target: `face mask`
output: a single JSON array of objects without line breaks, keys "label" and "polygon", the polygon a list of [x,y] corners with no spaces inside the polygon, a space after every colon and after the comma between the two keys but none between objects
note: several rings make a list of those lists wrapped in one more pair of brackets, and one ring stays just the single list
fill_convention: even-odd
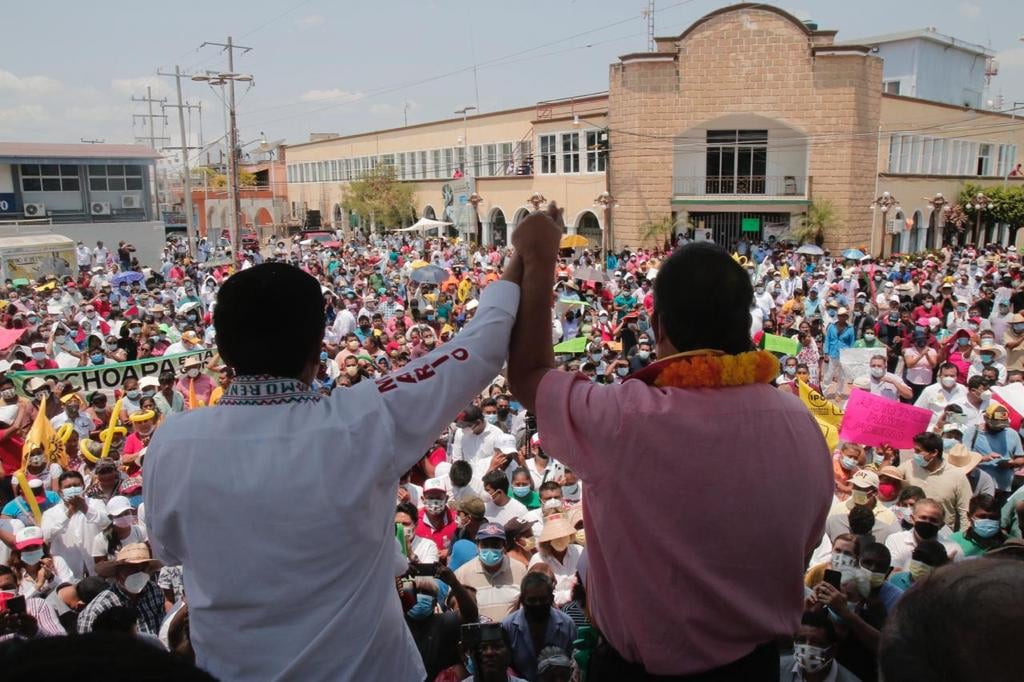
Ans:
[{"label": "face mask", "polygon": [[1018,334],[1024,333],[1024,324],[1014,324],[1013,326],[1012,324],[1013,331]]},{"label": "face mask", "polygon": [[832,659],[828,649],[808,644],[795,644],[793,653],[794,659],[801,669],[809,673],[814,673],[823,669],[829,665]]},{"label": "face mask", "polygon": [[870,578],[870,584],[872,589],[876,589],[880,587],[885,581],[887,577],[887,573],[879,572],[872,572]]},{"label": "face mask", "polygon": [[562,486],[562,490],[563,496],[575,496],[579,489],[579,484],[578,483],[568,486]]},{"label": "face mask", "polygon": [[852,492],[852,499],[855,505],[859,506],[863,506],[867,504],[869,500],[869,493],[865,491],[854,488]]},{"label": "face mask", "polygon": [[430,616],[434,610],[434,597],[428,594],[418,594],[416,598],[416,602],[411,608],[406,611],[407,616],[415,620],[423,620]]},{"label": "face mask", "polygon": [[134,517],[130,515],[124,516],[115,517],[112,522],[115,527],[122,528],[128,528],[132,526],[134,522]]},{"label": "face mask", "polygon": [[955,445],[960,442],[953,438],[943,438],[943,445],[944,451],[948,451]]},{"label": "face mask", "polygon": [[969,323],[968,326],[969,329],[976,332],[979,328],[979,325],[975,323]]},{"label": "face mask", "polygon": [[889,501],[893,499],[898,495],[900,488],[898,484],[887,482],[880,482],[878,489],[879,497],[885,501]]},{"label": "face mask", "polygon": [[841,459],[841,465],[843,469],[850,471],[854,470],[858,468],[858,463],[856,459],[844,455]]},{"label": "face mask", "polygon": [[69,500],[73,498],[81,496],[83,494],[84,488],[80,486],[74,486],[63,489],[61,492],[62,498],[65,500]]},{"label": "face mask", "polygon": [[200,371],[197,369],[191,369],[187,370],[187,375],[191,378],[195,378],[199,376]]},{"label": "face mask", "polygon": [[159,334],[155,334],[150,337],[153,343],[157,343],[161,341],[163,337]]},{"label": "face mask", "polygon": [[142,398],[150,398],[154,396],[155,394],[155,390],[149,389],[141,391],[141,394]]},{"label": "face mask", "polygon": [[876,467],[880,467],[883,463],[885,459],[884,455],[876,453],[872,455],[872,459],[873,463]]},{"label": "face mask", "polygon": [[911,559],[908,565],[908,569],[915,582],[929,575],[934,569],[933,567],[915,559]]},{"label": "face mask", "polygon": [[876,337],[876,335],[872,333],[865,333],[863,337],[865,341],[870,343],[875,341]]},{"label": "face mask", "polygon": [[797,367],[786,367],[785,369],[785,373],[789,376],[795,376]]},{"label": "face mask", "polygon": [[972,527],[975,534],[983,538],[990,538],[997,534],[1000,530],[1000,521],[996,519],[972,519]]},{"label": "face mask", "polygon": [[495,412],[495,414],[485,414],[484,417],[485,421],[489,424],[497,424],[498,420],[498,416]]},{"label": "face mask", "polygon": [[980,357],[983,364],[991,364],[994,360],[993,354],[983,353]]},{"label": "face mask", "polygon": [[103,354],[92,354],[90,357],[91,362],[94,364],[103,364],[105,357]]},{"label": "face mask", "polygon": [[149,581],[149,575],[143,571],[139,573],[135,573],[124,579],[124,589],[131,594],[136,595],[144,590]]},{"label": "face mask", "polygon": [[499,420],[503,420],[507,419],[510,413],[510,408],[505,408],[499,407],[497,410],[497,416]]},{"label": "face mask", "polygon": [[645,361],[649,359],[650,355],[650,351],[638,351],[637,356],[640,360]]},{"label": "face mask", "polygon": [[913,459],[916,465],[922,468],[926,468],[929,466],[929,462],[925,458],[923,454],[919,453],[914,453]]},{"label": "face mask", "polygon": [[965,337],[958,337],[957,342],[958,346],[964,347],[968,346],[970,342],[969,338]]},{"label": "face mask", "polygon": [[428,498],[424,500],[424,507],[428,513],[435,514],[439,514],[444,510],[446,505],[444,500]]},{"label": "face mask", "polygon": [[833,553],[831,556],[830,563],[832,570],[840,571],[845,568],[851,568],[856,567],[857,563],[856,558],[845,554]]},{"label": "face mask", "polygon": [[16,397],[16,393],[15,389],[6,389],[0,392],[0,397],[6,400],[12,400]]},{"label": "face mask", "polygon": [[514,495],[519,498],[525,498],[530,494],[531,490],[530,486],[526,485],[524,486],[512,486],[512,490]]},{"label": "face mask", "polygon": [[350,366],[345,368],[346,374],[350,377],[355,377],[358,373],[358,366]]},{"label": "face mask", "polygon": [[914,532],[923,540],[932,540],[938,535],[939,527],[929,522],[923,521],[918,521],[913,524]]},{"label": "face mask", "polygon": [[40,562],[44,555],[42,548],[30,551],[21,551],[21,558],[22,562],[28,565],[34,565]]},{"label": "face mask", "polygon": [[569,545],[571,541],[571,537],[554,538],[549,543],[555,551],[562,552],[566,550]]},{"label": "face mask", "polygon": [[129,334],[132,336],[138,336],[140,333],[141,329],[136,327],[133,327],[129,328]]},{"label": "face mask", "polygon": [[982,337],[981,340],[981,346],[986,348],[994,346],[994,339],[991,337]]},{"label": "face mask", "polygon": [[616,368],[616,374],[620,377],[624,377],[628,374],[629,370],[627,367],[620,367]]},{"label": "face mask", "polygon": [[503,553],[502,549],[482,548],[478,552],[480,560],[483,565],[492,567],[497,565],[502,561]]},{"label": "face mask", "polygon": [[871,376],[876,379],[881,379],[885,375],[886,371],[884,367],[881,368],[877,367],[871,367],[870,372]]},{"label": "face mask", "polygon": [[44,465],[46,460],[44,455],[33,455],[28,458],[28,463],[30,466],[37,467]]},{"label": "face mask", "polygon": [[589,356],[592,361],[596,363],[600,361],[602,357],[602,353],[595,353],[597,354],[592,354]]},{"label": "face mask", "polygon": [[134,401],[138,400],[140,393],[138,390],[133,390],[129,391],[126,391],[126,397],[130,400]]},{"label": "face mask", "polygon": [[[983,401],[986,401],[991,399],[992,395],[991,391],[989,390],[985,390],[987,391],[983,391],[980,395],[980,399]],[[1002,428],[998,429],[996,430],[1002,430],[1000,429]]]},{"label": "face mask", "polygon": [[42,361],[46,359],[46,353],[44,352],[36,351],[32,353],[33,358],[37,361]]}]

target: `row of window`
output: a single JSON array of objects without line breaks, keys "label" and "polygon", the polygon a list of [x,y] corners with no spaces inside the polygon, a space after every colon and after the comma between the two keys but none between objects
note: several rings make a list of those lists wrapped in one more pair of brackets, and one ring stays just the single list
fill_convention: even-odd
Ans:
[{"label": "row of window", "polygon": [[[79,166],[70,164],[21,164],[19,168],[22,191],[29,192],[47,191],[51,192],[79,192],[81,188],[79,173]],[[93,164],[86,167],[90,191],[112,191],[141,190],[143,186],[143,165],[109,164]]]},{"label": "row of window", "polygon": [[890,173],[945,175],[1005,176],[1012,170],[1016,157],[1016,145],[978,142],[972,140],[929,137],[917,135],[896,134],[891,137],[888,169]]},{"label": "row of window", "polygon": [[351,181],[381,165],[394,167],[398,180],[450,179],[459,173],[476,177],[494,177],[532,174],[532,153],[530,141],[520,141],[426,150],[291,164],[287,168],[288,181],[293,183]]},{"label": "row of window", "polygon": [[557,174],[600,173],[606,170],[608,146],[608,133],[605,129],[581,132],[575,131],[546,134],[538,136],[538,173],[543,174]]}]

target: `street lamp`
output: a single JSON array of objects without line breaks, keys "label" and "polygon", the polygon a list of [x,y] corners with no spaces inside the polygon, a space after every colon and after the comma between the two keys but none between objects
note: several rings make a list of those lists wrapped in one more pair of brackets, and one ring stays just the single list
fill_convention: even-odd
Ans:
[{"label": "street lamp", "polygon": [[540,205],[547,202],[547,199],[539,192],[535,192],[527,199],[527,203],[530,203],[533,207],[535,211],[539,210]]},{"label": "street lamp", "polygon": [[977,212],[976,219],[975,232],[974,237],[982,240],[981,225],[982,212],[988,210],[994,209],[996,205],[994,201],[980,191],[973,199],[973,203],[969,203],[965,205],[965,209],[969,211],[973,210]]},{"label": "street lamp", "polygon": [[879,209],[882,213],[882,224],[881,253],[884,253],[885,229],[886,218],[889,211],[893,209],[900,210],[900,203],[888,191],[884,191],[881,195],[874,200],[869,208],[873,211]]},{"label": "street lamp", "polygon": [[[468,135],[467,116],[468,112],[477,109],[475,106],[468,105],[454,112],[456,114],[461,114],[463,118],[464,128],[464,133],[462,138],[463,154],[463,174],[465,175],[466,171],[465,167],[468,159],[467,147],[468,143]],[[475,170],[473,176],[476,177],[476,173]]]},{"label": "street lamp", "polygon": [[253,75],[230,72],[209,72],[192,76],[191,80],[198,82],[207,82],[211,87],[229,85],[229,91],[227,105],[229,115],[228,134],[229,138],[228,175],[229,201],[232,207],[231,216],[231,240],[233,257],[237,263],[240,255],[240,232],[238,220],[240,212],[240,201],[238,193],[238,180],[237,157],[238,148],[236,116],[234,82],[253,83]]},{"label": "street lamp", "polygon": [[608,247],[608,238],[610,225],[611,213],[612,208],[617,207],[617,201],[609,191],[605,190],[595,198],[593,206],[602,208],[604,212],[604,226],[602,230],[602,252],[607,255]]}]

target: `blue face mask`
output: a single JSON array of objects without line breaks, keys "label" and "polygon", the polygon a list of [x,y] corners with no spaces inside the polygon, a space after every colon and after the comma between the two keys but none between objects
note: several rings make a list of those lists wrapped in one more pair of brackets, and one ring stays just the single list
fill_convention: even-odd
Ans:
[{"label": "blue face mask", "polygon": [[434,607],[434,597],[428,594],[418,594],[416,600],[416,604],[406,611],[406,615],[411,618],[417,620],[422,620],[427,618],[433,613]]},{"label": "blue face mask", "polygon": [[103,354],[92,354],[90,357],[91,362],[96,365],[103,364],[105,357]]},{"label": "blue face mask", "polygon": [[512,486],[512,489],[514,496],[521,498],[527,497],[530,492],[530,488],[527,484],[527,486]]},{"label": "blue face mask", "polygon": [[40,562],[44,555],[42,548],[30,551],[21,551],[21,558],[22,562],[28,565],[34,565]]},{"label": "blue face mask", "polygon": [[502,549],[482,548],[479,551],[479,557],[482,564],[491,567],[498,565],[502,561],[503,553]]},{"label": "blue face mask", "polygon": [[922,454],[916,452],[913,457],[915,464],[922,468],[926,468],[929,464]]},{"label": "blue face mask", "polygon": [[876,467],[880,467],[883,463],[885,459],[885,455],[875,453],[873,456],[873,462]]},{"label": "blue face mask", "polygon": [[1000,530],[1000,522],[996,519],[974,519],[972,522],[972,526],[975,534],[983,538],[990,538],[997,534]]},{"label": "blue face mask", "polygon": [[994,359],[994,355],[985,353],[987,354],[981,354],[980,358],[983,364],[991,364]]},{"label": "blue face mask", "polygon": [[849,470],[853,470],[858,467],[858,463],[856,459],[846,456],[841,457],[841,465],[844,469]]}]

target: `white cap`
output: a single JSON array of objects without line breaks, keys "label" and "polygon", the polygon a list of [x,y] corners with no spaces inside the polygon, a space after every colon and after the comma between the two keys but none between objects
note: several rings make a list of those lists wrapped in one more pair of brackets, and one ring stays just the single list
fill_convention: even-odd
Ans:
[{"label": "white cap", "polygon": [[502,434],[497,441],[496,447],[504,454],[510,455],[515,454],[518,450],[516,443],[516,438],[510,434]]},{"label": "white cap", "polygon": [[114,517],[132,509],[131,503],[127,497],[121,496],[115,496],[108,501],[106,506],[108,515]]},{"label": "white cap", "polygon": [[479,306],[479,302],[475,299],[471,299],[471,300],[467,302],[465,306],[465,310],[469,311],[470,310],[475,310]]},{"label": "white cap", "polygon": [[435,477],[436,478],[427,479],[423,486],[423,492],[425,493],[433,490],[446,491],[446,488],[441,478]]}]

